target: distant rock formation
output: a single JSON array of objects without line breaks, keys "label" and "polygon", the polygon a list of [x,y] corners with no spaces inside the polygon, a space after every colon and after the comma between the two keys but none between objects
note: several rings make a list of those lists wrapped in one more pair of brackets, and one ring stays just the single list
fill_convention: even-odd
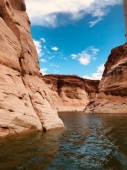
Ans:
[{"label": "distant rock formation", "polygon": [[52,94],[52,99],[57,110],[60,111],[83,111],[86,106],[89,102],[93,98],[95,97],[98,89],[99,81],[94,80],[90,80],[84,79],[74,75],[45,75],[43,78],[44,81],[50,89]]},{"label": "distant rock formation", "polygon": [[98,91],[99,91],[97,98],[90,102],[87,106],[85,110],[85,112],[90,113],[127,113],[127,44],[120,46],[112,50],[107,62],[106,62],[105,66],[105,70],[103,74],[102,80],[100,82]]},{"label": "distant rock formation", "polygon": [[57,75],[48,75],[42,76],[39,71],[40,71],[37,53],[30,32],[30,22],[26,12],[26,8],[24,0],[0,0],[0,71],[0,138],[12,134],[19,134],[33,130],[40,131],[45,131],[57,128],[63,128],[64,126],[63,122],[58,116],[57,111],[80,111],[85,109],[85,113],[127,113],[127,44],[113,49],[105,66],[105,70],[101,82],[92,80],[87,80],[74,75],[73,76]]},{"label": "distant rock formation", "polygon": [[95,95],[98,85],[98,81],[91,81],[82,79],[78,77],[68,76],[43,76],[38,72],[40,71],[37,53],[31,36],[30,29],[30,22],[26,12],[26,8],[24,0],[0,0],[0,71],[0,134],[0,138],[12,134],[19,134],[33,130],[41,131],[45,130],[45,131],[57,128],[63,128],[64,126],[63,122],[58,116],[57,110],[72,110],[75,105],[75,110],[80,110],[84,109],[86,105],[89,101],[89,96]]}]

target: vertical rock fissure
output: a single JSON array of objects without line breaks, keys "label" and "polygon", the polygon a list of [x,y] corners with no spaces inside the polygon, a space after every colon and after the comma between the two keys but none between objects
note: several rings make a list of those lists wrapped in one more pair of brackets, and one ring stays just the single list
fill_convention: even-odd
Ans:
[{"label": "vertical rock fissure", "polygon": [[[26,88],[26,85],[23,79],[23,77],[24,77],[26,73],[24,69],[23,70],[22,61],[24,58],[24,53],[23,48],[21,43],[21,50],[22,48],[21,53],[19,58],[19,62],[21,69],[21,78],[24,85]],[[36,113],[36,115],[38,118],[41,124],[43,123],[41,121],[38,115],[38,113],[35,107],[34,106],[31,96],[29,93],[28,91],[30,102],[33,108],[35,113]],[[42,129],[43,129],[43,125],[42,124]]]},{"label": "vertical rock fissure", "polygon": [[[13,30],[10,25],[11,24],[9,24],[5,21],[6,24],[11,30],[15,35],[16,36],[19,43],[21,47],[21,52],[19,58],[19,63],[21,70],[21,77],[22,83],[23,83],[25,88],[26,88],[26,84],[24,82],[23,77],[25,76],[26,72],[24,68],[23,67],[24,54],[24,50],[20,37],[20,32],[17,26],[14,26],[16,31],[13,31]],[[30,95],[28,91],[30,101],[33,108],[36,114],[36,115],[41,123],[42,124],[42,122],[41,122],[39,117],[38,114],[38,113],[35,108]],[[18,34],[19,35],[16,34],[17,32]],[[11,19],[10,20],[11,22]],[[26,37],[25,38],[26,40]],[[27,42],[28,44],[28,41]]]},{"label": "vertical rock fissure", "polygon": [[42,127],[43,130],[43,126],[42,121],[41,121],[37,111],[35,107],[34,106],[31,95],[29,93],[29,98],[33,108],[37,116],[41,123]]}]

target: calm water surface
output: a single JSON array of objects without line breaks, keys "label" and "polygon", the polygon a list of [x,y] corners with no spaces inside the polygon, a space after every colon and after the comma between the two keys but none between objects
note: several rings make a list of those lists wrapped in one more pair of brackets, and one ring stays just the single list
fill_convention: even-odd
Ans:
[{"label": "calm water surface", "polygon": [[30,134],[29,136],[11,137],[10,139],[2,140],[0,142],[0,170],[127,170],[127,115],[83,115],[83,113],[59,113],[59,115],[62,119],[66,125],[66,129],[57,131],[49,132],[44,134],[40,133],[36,134]]}]

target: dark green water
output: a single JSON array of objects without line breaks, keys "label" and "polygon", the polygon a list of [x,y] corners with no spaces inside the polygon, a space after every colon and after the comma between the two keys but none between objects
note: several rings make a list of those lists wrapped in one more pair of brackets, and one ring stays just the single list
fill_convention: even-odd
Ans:
[{"label": "dark green water", "polygon": [[63,170],[127,170],[127,115],[85,115],[85,116],[81,113],[60,113],[60,116],[63,120],[67,128],[65,130],[49,132],[44,134],[40,133],[27,135],[28,136],[13,137],[9,139],[3,140],[0,141],[0,170]]}]

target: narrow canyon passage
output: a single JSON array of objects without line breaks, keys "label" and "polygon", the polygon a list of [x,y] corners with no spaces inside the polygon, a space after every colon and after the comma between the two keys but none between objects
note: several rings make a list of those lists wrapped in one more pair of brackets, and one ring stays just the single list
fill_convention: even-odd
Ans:
[{"label": "narrow canyon passage", "polygon": [[[0,0],[0,100],[0,170],[127,170],[127,43],[125,43],[125,27],[123,19],[123,5],[121,0],[90,0],[53,0],[41,0],[37,1],[33,0]],[[124,0],[125,20],[127,27],[127,0]],[[117,20],[113,19],[117,16]]]}]

